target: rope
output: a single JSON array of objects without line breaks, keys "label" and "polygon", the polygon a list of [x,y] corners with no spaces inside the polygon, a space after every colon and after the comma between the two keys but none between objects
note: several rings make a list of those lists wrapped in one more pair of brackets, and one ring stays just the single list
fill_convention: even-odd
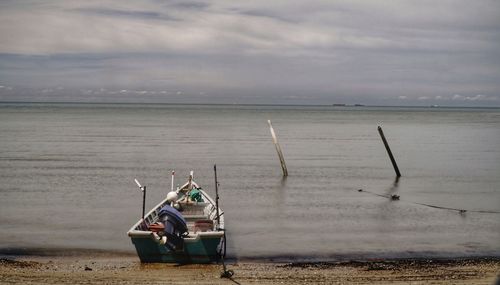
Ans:
[{"label": "rope", "polygon": [[220,278],[226,278],[231,279],[234,274],[234,271],[232,270],[227,270],[226,263],[225,265],[226,247],[226,234],[225,229],[219,229],[224,231],[224,234],[221,240],[221,242],[220,247],[218,252],[219,256],[221,259],[223,267],[223,272],[222,270]]},{"label": "rope", "polygon": [[[459,212],[460,214],[464,214],[467,212],[478,213],[499,214],[500,214],[500,211],[480,210],[470,210],[454,208],[446,207],[437,205],[422,203],[415,202],[409,201],[405,201],[408,203],[424,206],[439,209],[455,211]],[[397,195],[386,195],[380,194],[373,192],[360,189],[359,188],[358,192],[364,192],[373,195],[386,198],[393,200],[399,200],[399,196]]]}]

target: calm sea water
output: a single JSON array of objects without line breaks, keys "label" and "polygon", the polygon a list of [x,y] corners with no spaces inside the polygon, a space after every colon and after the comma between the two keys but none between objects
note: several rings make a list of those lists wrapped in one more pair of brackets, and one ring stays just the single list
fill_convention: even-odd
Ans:
[{"label": "calm sea water", "polygon": [[[500,255],[500,214],[475,212],[471,210],[500,211],[500,109],[447,109],[435,108],[259,106],[89,104],[2,104],[0,109],[0,247],[3,251],[14,248],[104,249],[114,251],[135,251],[125,232],[141,215],[142,197],[133,181],[135,177],[148,186],[147,208],[153,207],[170,190],[170,171],[175,169],[177,182],[182,183],[192,169],[198,183],[210,193],[214,193],[213,164],[217,163],[220,186],[221,205],[225,211],[230,244],[228,250],[236,258],[305,259],[337,259],[343,257],[399,257]],[[282,180],[281,171],[267,123],[268,118],[272,120],[283,150],[290,177]],[[398,182],[377,131],[378,124],[382,126],[403,175]],[[418,203],[470,210],[464,216],[454,211],[423,206]],[[373,194],[400,194],[400,201],[393,201]]]}]

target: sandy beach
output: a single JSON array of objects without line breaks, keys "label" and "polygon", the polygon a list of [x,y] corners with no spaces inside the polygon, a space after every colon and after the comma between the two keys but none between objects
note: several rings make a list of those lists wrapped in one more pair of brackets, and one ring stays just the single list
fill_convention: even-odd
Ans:
[{"label": "sandy beach", "polygon": [[25,256],[21,257],[5,256],[0,260],[0,284],[7,284],[307,284],[472,284],[498,284],[498,275],[500,271],[500,259],[418,260],[385,260],[357,261],[330,263],[285,263],[231,262],[227,267],[235,272],[233,279],[220,279],[222,266],[217,264],[201,265],[141,264],[136,257],[130,256]]}]

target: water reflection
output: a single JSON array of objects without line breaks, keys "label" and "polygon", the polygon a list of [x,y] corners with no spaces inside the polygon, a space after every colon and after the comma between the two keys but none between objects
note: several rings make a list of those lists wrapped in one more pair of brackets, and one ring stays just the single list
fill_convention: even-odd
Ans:
[{"label": "water reflection", "polygon": [[283,176],[272,190],[273,196],[272,210],[271,211],[273,216],[279,218],[272,220],[276,223],[273,225],[277,228],[280,228],[284,226],[284,221],[286,218],[286,195],[287,177]]},{"label": "water reflection", "polygon": [[390,186],[390,187],[386,189],[385,193],[389,195],[393,195],[394,194],[398,191],[399,187],[399,185],[400,177],[396,176],[394,181],[393,182]]}]

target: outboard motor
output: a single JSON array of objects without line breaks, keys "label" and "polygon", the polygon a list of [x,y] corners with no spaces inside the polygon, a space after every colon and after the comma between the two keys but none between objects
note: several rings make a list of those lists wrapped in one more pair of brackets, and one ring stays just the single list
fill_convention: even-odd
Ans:
[{"label": "outboard motor", "polygon": [[186,222],[184,218],[181,213],[174,208],[168,205],[166,205],[160,210],[159,215],[159,219],[164,225],[164,235],[167,237],[166,246],[173,250],[178,250],[183,248],[183,237],[188,231]]}]

